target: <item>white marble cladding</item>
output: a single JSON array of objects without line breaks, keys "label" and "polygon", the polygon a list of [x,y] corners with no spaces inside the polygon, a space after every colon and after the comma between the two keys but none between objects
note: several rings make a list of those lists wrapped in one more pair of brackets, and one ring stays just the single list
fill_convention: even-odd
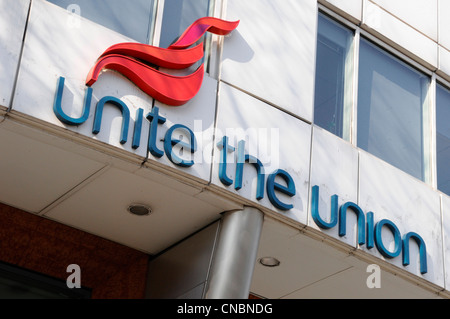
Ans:
[{"label": "white marble cladding", "polygon": [[[53,105],[60,77],[65,78],[61,105],[63,112],[72,117],[77,118],[81,116],[86,91],[85,80],[90,69],[103,51],[113,44],[132,41],[124,36],[86,19],[80,18],[79,24],[75,25],[68,23],[71,17],[68,11],[45,1],[35,0],[32,5],[23,53],[12,110],[78,133],[85,136],[134,154],[143,159],[156,160],[174,168],[179,168],[164,156],[158,158],[148,154],[147,146],[150,122],[143,118],[139,145],[136,149],[132,147],[133,130],[137,121],[138,110],[142,109],[141,117],[145,117],[152,109],[152,98],[123,76],[117,72],[107,70],[101,73],[96,83],[92,85],[93,92],[89,116],[85,122],[77,126],[64,124],[56,116],[53,110]],[[161,140],[169,128],[175,124],[182,124],[194,130],[199,139],[199,147],[212,144],[212,132],[215,115],[217,80],[205,75],[201,89],[195,97],[184,105],[175,108],[156,102],[162,116],[168,121],[158,126],[157,147],[164,150]],[[126,143],[121,143],[121,130],[123,118],[119,108],[111,105],[105,106],[99,133],[93,133],[94,114],[98,101],[105,96],[110,96],[120,99],[129,109],[130,118]],[[210,155],[205,158],[196,158],[197,165],[182,170],[205,181],[210,181]],[[202,155],[201,149],[197,154]]]},{"label": "white marble cladding", "polygon": [[[77,118],[81,116],[86,89],[85,80],[89,71],[101,53],[112,44],[129,41],[127,38],[85,19],[80,18],[80,23],[75,26],[67,22],[72,18],[68,11],[45,1],[37,0],[32,3],[23,52],[16,88],[12,110],[76,132],[145,157],[145,148],[131,149],[132,130],[137,108],[143,108],[145,114],[151,107],[152,100],[134,85],[116,72],[104,72],[93,86],[92,102],[88,120],[79,126],[66,125],[57,118],[53,111],[53,105],[57,89],[57,83],[61,76],[65,78],[64,88],[61,105],[64,112],[71,117]],[[122,120],[119,108],[105,107],[101,130],[98,134],[92,134],[92,127],[96,104],[103,96],[114,96],[122,99],[129,108],[131,120],[128,139],[128,143],[122,145],[119,141]],[[142,138],[142,145],[147,142]]]},{"label": "white marble cladding", "polygon": [[433,70],[437,69],[438,73],[447,79],[450,79],[450,21],[448,17],[450,10],[450,2],[446,0],[398,0],[394,1],[384,0],[351,0],[347,1],[333,0],[317,0],[322,4],[356,24],[361,24],[361,27],[376,36],[381,36],[393,46],[415,59],[420,63]]},{"label": "white marble cladding", "polygon": [[445,286],[446,290],[450,290],[450,273],[447,266],[450,264],[450,224],[449,220],[450,212],[450,198],[447,196],[442,196],[442,209],[443,221],[442,225],[443,231],[443,246],[444,262]]},{"label": "white marble cladding", "polygon": [[[414,178],[366,152],[357,148],[320,128],[313,127],[311,171],[311,186],[319,186],[318,207],[322,219],[326,222],[330,222],[331,210],[331,196],[337,195],[339,208],[346,202],[352,202],[361,208],[367,221],[367,213],[373,213],[374,219],[374,225],[379,221],[387,219],[396,225],[402,236],[410,232],[414,232],[420,235],[426,243],[428,271],[424,274],[420,273],[418,246],[411,241],[410,248],[411,263],[403,267],[402,260],[402,254],[393,258],[386,258],[379,251],[376,246],[370,248],[367,241],[360,246],[357,242],[358,229],[356,215],[351,209],[347,211],[346,232],[344,236],[338,235],[339,220],[334,227],[327,229],[321,228],[322,232],[347,244],[393,264],[427,280],[441,287],[448,286],[448,276],[444,271],[444,258],[441,252],[444,247],[448,247],[448,227],[444,227],[444,240],[442,235],[441,195],[426,184]],[[382,243],[390,252],[394,251],[394,238],[384,226]],[[318,225],[314,222],[311,216],[311,208],[309,212],[308,221],[309,226],[319,229]],[[450,210],[450,200],[445,195],[444,209]],[[366,236],[369,228],[365,225]],[[446,281],[444,286],[444,276],[447,276]],[[444,226],[446,220],[444,210]]]},{"label": "white marble cladding", "polygon": [[278,106],[293,114],[310,122],[312,122],[314,80],[315,58],[317,14],[317,2],[312,0],[286,0],[282,1],[260,0],[228,0],[227,5],[227,11],[226,20],[240,20],[240,24],[233,36],[225,39],[221,73],[221,79],[249,93]]},{"label": "white marble cladding", "polygon": [[[338,195],[339,205],[341,205],[348,201],[357,203],[358,197],[358,150],[349,143],[339,138],[320,127],[314,126],[313,131],[311,162],[311,186],[319,186],[318,209],[321,216],[325,221],[329,222],[331,207],[331,196]],[[336,238],[340,238],[338,235],[338,228],[334,227],[330,229],[324,229],[323,232]],[[348,236],[344,241],[348,243],[354,245],[355,240],[353,236]],[[314,228],[319,229],[310,216],[308,221],[308,225]],[[350,225],[350,218],[353,219],[350,215],[348,221]]]},{"label": "white marble cladding", "polygon": [[444,8],[438,7],[438,2],[447,2],[449,1],[429,0],[402,0],[398,1],[386,0],[370,0],[370,1],[384,10],[390,13],[390,15],[403,22],[424,35],[434,41],[438,41],[438,12]]},{"label": "white marble cladding", "polygon": [[[302,223],[306,224],[308,199],[309,171],[310,162],[311,126],[304,122],[245,93],[221,82],[215,137],[214,157],[211,182],[236,195],[244,197],[257,205],[261,205]],[[286,171],[292,178],[295,185],[295,195],[291,197],[277,192],[279,200],[294,207],[287,211],[278,210],[268,198],[267,190],[268,176],[280,169]],[[237,155],[240,141],[244,141],[245,153],[259,160],[264,170],[262,194],[263,198],[257,200],[257,172],[251,163],[245,163],[242,178],[242,187],[236,190],[237,180]],[[219,163],[224,162],[220,156],[225,153],[217,147],[217,143],[221,142],[224,136],[228,138],[229,151],[227,152],[226,169],[226,175],[230,180],[231,184],[227,185],[219,179]],[[276,182],[286,185],[281,179]]]},{"label": "white marble cladding", "polygon": [[[421,275],[428,280],[442,287],[444,282],[442,247],[442,240],[440,194],[424,183],[399,170],[368,153],[360,149],[359,205],[365,213],[370,211],[374,213],[374,222],[387,219],[393,222],[398,228],[402,236],[410,232],[414,232],[420,235],[426,244],[428,273]],[[410,247],[411,263],[407,266],[402,266],[402,254],[395,258],[389,259],[390,262],[399,267],[403,267],[414,274],[420,275],[419,256],[417,246],[411,242]],[[362,249],[380,258],[384,258],[375,247],[369,250],[365,245]],[[392,251],[394,248],[392,238],[383,240],[385,247]]]},{"label": "white marble cladding", "polygon": [[[364,3],[363,21],[362,22],[365,27],[370,29],[392,41],[392,45],[400,49],[405,49],[409,53],[417,57],[435,69],[438,65],[438,45],[432,36],[428,36],[409,24],[378,4],[367,0]],[[410,7],[414,7],[417,1],[413,1]],[[434,16],[437,17],[437,11]],[[404,7],[407,6],[405,1]],[[409,10],[413,12],[416,10]],[[429,22],[430,20],[425,20]]]},{"label": "white marble cladding", "polygon": [[0,68],[0,110],[8,108],[11,102],[11,97],[16,77],[16,73],[19,61],[22,44],[22,40],[24,33],[30,0],[19,0],[15,1],[7,0],[0,0],[0,55],[1,59]]}]

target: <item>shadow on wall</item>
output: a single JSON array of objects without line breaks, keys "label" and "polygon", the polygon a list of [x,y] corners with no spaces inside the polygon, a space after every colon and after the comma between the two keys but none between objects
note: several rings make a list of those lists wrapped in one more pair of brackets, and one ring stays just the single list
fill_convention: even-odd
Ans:
[{"label": "shadow on wall", "polygon": [[239,27],[235,30],[234,30],[230,37],[225,38],[224,47],[229,46],[235,48],[239,48],[239,50],[228,50],[224,51],[223,61],[228,59],[234,61],[241,63],[245,63],[251,61],[254,55],[254,52],[242,35],[239,31]]}]

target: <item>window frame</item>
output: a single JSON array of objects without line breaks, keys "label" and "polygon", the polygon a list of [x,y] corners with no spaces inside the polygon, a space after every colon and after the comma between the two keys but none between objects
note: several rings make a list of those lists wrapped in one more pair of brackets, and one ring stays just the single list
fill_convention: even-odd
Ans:
[{"label": "window frame", "polygon": [[433,97],[433,118],[432,116],[433,124],[433,136],[434,140],[432,145],[434,158],[433,159],[433,176],[435,182],[433,186],[436,190],[445,195],[450,196],[450,194],[443,191],[438,188],[438,183],[437,178],[439,174],[437,163],[437,122],[436,118],[437,112],[437,100],[436,96],[437,92],[437,87],[440,86],[446,91],[450,92],[450,81],[447,80],[435,73],[434,72],[433,78],[434,76]]},{"label": "window frame", "polygon": [[[351,141],[352,137],[352,117],[354,106],[353,107],[354,102],[355,84],[355,77],[358,74],[354,72],[357,67],[357,57],[355,56],[356,52],[355,48],[357,44],[355,40],[356,32],[355,26],[344,23],[336,19],[332,16],[324,12],[319,11],[319,15],[322,14],[325,18],[333,21],[343,28],[347,28],[353,35],[349,47],[349,51],[350,57],[346,57],[351,59],[351,65],[347,66],[346,64],[344,67],[344,76],[350,78],[351,85],[347,85],[350,83],[343,83],[342,88],[343,109],[342,110],[342,122],[341,127],[342,133],[342,137],[344,140]],[[317,57],[317,49],[318,51],[317,42],[319,41],[316,41],[316,59]],[[317,67],[314,71],[317,72]],[[315,77],[318,76],[316,72]],[[314,108],[316,106],[314,103]]]}]

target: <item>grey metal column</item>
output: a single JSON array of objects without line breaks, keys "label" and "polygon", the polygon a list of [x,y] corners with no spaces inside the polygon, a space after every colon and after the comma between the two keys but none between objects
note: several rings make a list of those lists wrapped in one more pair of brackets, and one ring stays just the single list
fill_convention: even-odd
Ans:
[{"label": "grey metal column", "polygon": [[246,207],[242,210],[231,211],[223,214],[219,236],[214,253],[213,259],[208,278],[207,287],[204,298],[207,299],[248,299],[250,286],[262,228],[264,216],[262,212],[255,208],[251,207]]}]

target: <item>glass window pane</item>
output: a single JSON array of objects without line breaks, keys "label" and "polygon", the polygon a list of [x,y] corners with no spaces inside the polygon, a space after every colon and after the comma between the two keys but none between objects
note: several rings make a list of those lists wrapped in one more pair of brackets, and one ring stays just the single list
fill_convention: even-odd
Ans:
[{"label": "glass window pane", "polygon": [[450,92],[442,86],[437,85],[436,94],[436,140],[437,184],[438,189],[447,194],[450,195],[450,128],[449,122],[450,116]]},{"label": "glass window pane", "polygon": [[365,39],[361,39],[360,48],[358,100],[357,137],[358,146],[417,178],[422,180],[426,180],[427,163],[426,159],[430,152],[425,152],[428,141],[423,137],[427,130],[423,126],[427,123],[428,101],[427,95],[430,79]]},{"label": "glass window pane", "polygon": [[160,47],[165,48],[169,46],[185,31],[188,26],[201,17],[210,16],[210,7],[211,9],[213,0],[165,0],[164,3],[163,18],[161,30]]},{"label": "glass window pane", "polygon": [[67,0],[47,0],[66,9],[71,5],[78,5],[80,10],[80,15],[88,19],[120,33],[142,43],[149,43],[150,37],[150,31],[152,27],[153,19],[154,0]]},{"label": "glass window pane", "polygon": [[316,61],[315,90],[314,123],[338,136],[349,139],[349,117],[345,114],[350,114],[351,108],[352,92],[351,87],[353,71],[353,61],[352,46],[353,32],[335,22],[323,15],[319,15]]}]

